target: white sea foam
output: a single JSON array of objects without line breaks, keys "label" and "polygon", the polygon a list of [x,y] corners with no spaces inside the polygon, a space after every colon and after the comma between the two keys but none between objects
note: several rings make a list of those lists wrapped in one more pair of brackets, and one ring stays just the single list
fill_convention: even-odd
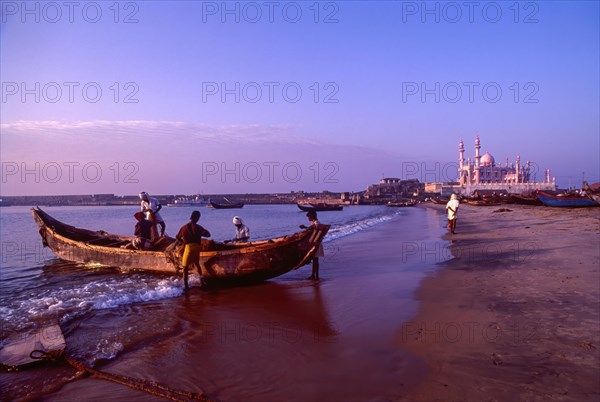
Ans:
[{"label": "white sea foam", "polygon": [[382,223],[389,221],[399,214],[399,212],[389,214],[369,217],[337,226],[332,227],[323,241],[328,242],[339,238],[354,234]]},{"label": "white sea foam", "polygon": [[6,322],[10,322],[16,331],[24,327],[35,318],[36,321],[57,319],[64,322],[93,310],[99,310],[113,308],[134,303],[165,299],[180,296],[183,292],[181,280],[174,277],[164,278],[140,274],[136,274],[131,276],[106,279],[93,280],[80,287],[64,287],[52,289],[17,301],[11,306],[3,306],[0,310],[0,319]]}]

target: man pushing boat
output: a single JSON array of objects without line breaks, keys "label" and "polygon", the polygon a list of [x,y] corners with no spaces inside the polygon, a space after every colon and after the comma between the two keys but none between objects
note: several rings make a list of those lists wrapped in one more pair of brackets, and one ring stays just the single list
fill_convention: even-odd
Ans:
[{"label": "man pushing boat", "polygon": [[185,290],[188,290],[188,281],[189,269],[191,265],[196,265],[199,275],[202,276],[200,263],[201,237],[210,237],[211,235],[209,231],[196,223],[199,221],[201,215],[200,211],[194,210],[190,217],[190,222],[182,226],[176,236],[176,239],[184,245],[182,260],[183,271],[184,275],[184,282]]}]

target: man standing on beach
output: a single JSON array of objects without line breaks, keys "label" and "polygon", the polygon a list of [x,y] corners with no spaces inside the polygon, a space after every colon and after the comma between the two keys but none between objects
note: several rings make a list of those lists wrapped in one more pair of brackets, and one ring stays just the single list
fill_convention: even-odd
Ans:
[{"label": "man standing on beach", "polygon": [[201,277],[200,257],[201,243],[201,237],[209,237],[211,236],[208,230],[197,224],[197,223],[201,215],[200,211],[194,210],[190,217],[190,222],[182,226],[176,236],[177,240],[184,245],[182,260],[184,279],[184,286],[186,291],[188,288],[188,279],[189,269],[191,265],[195,265]]},{"label": "man standing on beach", "polygon": [[[312,263],[312,271],[311,275],[308,279],[315,280],[319,280],[319,257],[323,257],[324,255],[322,244],[319,244],[318,248],[315,252],[313,256]],[[306,215],[308,219],[311,223],[311,227],[317,228],[320,224],[317,218],[317,214],[315,210],[309,210]],[[300,225],[300,228],[307,229],[308,227],[304,225]]]},{"label": "man standing on beach", "polygon": [[457,213],[459,206],[459,202],[457,198],[456,194],[452,194],[450,199],[446,205],[446,209],[448,212],[448,227],[452,234],[455,234],[456,224]]}]

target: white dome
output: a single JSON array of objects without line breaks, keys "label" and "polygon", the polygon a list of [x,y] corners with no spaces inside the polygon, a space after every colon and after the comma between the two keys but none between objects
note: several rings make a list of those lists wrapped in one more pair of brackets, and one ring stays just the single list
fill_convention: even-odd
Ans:
[{"label": "white dome", "polygon": [[486,152],[481,158],[480,160],[480,164],[483,166],[494,166],[495,162],[495,160],[493,156],[488,152]]}]

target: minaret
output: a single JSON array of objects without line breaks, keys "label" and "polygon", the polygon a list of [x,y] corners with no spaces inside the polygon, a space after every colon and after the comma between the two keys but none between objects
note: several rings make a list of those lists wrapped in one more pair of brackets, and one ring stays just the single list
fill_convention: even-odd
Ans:
[{"label": "minaret", "polygon": [[546,177],[545,181],[546,183],[550,183],[550,170],[548,167],[546,170]]},{"label": "minaret", "polygon": [[519,183],[521,182],[521,177],[520,179],[521,173],[520,161],[520,157],[521,156],[517,155],[515,172],[516,174],[516,182]]},{"label": "minaret", "polygon": [[475,142],[475,180],[476,184],[479,184],[480,180],[480,170],[479,172],[480,166],[480,157],[481,159],[480,152],[480,147],[481,149],[479,136],[477,134]]},{"label": "minaret", "polygon": [[481,159],[480,152],[480,148],[481,148],[480,144],[480,140],[478,135],[476,136],[475,145],[475,161],[476,167],[479,167],[480,165],[480,157]]},{"label": "minaret", "polygon": [[464,166],[464,143],[462,138],[460,139],[459,148],[459,168],[461,172]]}]

